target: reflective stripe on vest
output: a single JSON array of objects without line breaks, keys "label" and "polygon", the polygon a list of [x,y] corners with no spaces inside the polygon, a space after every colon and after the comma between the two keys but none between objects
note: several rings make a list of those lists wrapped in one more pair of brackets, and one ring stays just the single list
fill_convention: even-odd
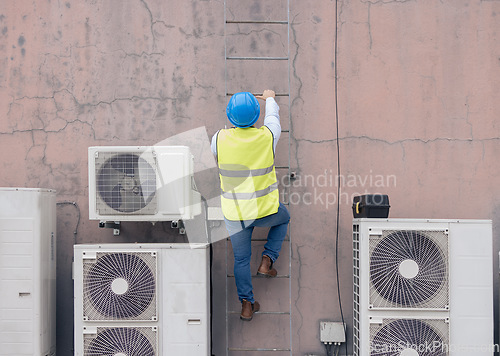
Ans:
[{"label": "reflective stripe on vest", "polygon": [[227,199],[229,199],[248,200],[265,196],[277,189],[278,189],[278,184],[276,183],[268,187],[261,190],[256,191],[252,193],[239,193],[227,192],[223,192],[222,196]]},{"label": "reflective stripe on vest", "polygon": [[279,196],[278,187],[274,165],[273,138],[272,134],[268,128],[264,126],[258,129],[253,127],[249,128],[236,128],[220,130],[217,137],[217,155],[222,192],[221,197],[222,210],[227,220],[251,220],[267,216],[277,212],[279,205]]},{"label": "reflective stripe on vest", "polygon": [[258,169],[242,169],[243,166],[239,165],[227,165],[223,165],[225,169],[219,168],[219,172],[221,176],[228,177],[240,177],[259,176],[267,174],[272,172],[274,168],[274,164],[266,168]]}]

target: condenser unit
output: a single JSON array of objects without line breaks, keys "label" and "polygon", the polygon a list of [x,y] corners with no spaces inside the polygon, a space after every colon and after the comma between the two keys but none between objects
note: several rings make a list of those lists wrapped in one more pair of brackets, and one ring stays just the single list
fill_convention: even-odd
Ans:
[{"label": "condenser unit", "polygon": [[490,220],[434,220],[412,219],[353,219],[354,306],[354,355],[493,355],[492,244],[492,226]]},{"label": "condenser unit", "polygon": [[133,355],[150,356],[173,355],[200,356],[209,354],[210,342],[209,287],[208,244],[106,244],[104,245],[75,245],[74,281],[75,309],[75,355],[85,356],[98,355]]},{"label": "condenser unit", "polygon": [[195,186],[193,175],[193,157],[188,147],[182,146],[103,146],[88,148],[89,185],[89,216],[90,220],[113,221],[167,221],[191,219],[201,213],[200,195]]},{"label": "condenser unit", "polygon": [[0,188],[0,355],[29,355],[54,356],[56,351],[56,195],[55,190],[18,188]]}]

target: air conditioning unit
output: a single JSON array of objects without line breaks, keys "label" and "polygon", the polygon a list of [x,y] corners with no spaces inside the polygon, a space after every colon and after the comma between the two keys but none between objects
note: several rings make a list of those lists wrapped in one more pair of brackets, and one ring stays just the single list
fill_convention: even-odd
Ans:
[{"label": "air conditioning unit", "polygon": [[113,221],[161,221],[188,220],[201,213],[200,196],[196,189],[193,176],[193,158],[188,146],[103,146],[88,148],[89,169],[89,216],[90,220]]},{"label": "air conditioning unit", "polygon": [[360,356],[375,355],[492,355],[494,350],[493,339],[493,307],[492,242],[492,224],[490,220],[435,220],[413,219],[363,219],[353,219],[354,323],[353,327],[354,355]]},{"label": "air conditioning unit", "polygon": [[104,244],[102,245],[75,245],[74,283],[75,309],[75,355],[81,356],[102,355],[132,355],[151,356],[174,355],[199,356],[210,355],[210,308],[208,244]]},{"label": "air conditioning unit", "polygon": [[0,355],[30,355],[53,356],[56,352],[56,196],[55,190],[19,188],[0,188]]}]

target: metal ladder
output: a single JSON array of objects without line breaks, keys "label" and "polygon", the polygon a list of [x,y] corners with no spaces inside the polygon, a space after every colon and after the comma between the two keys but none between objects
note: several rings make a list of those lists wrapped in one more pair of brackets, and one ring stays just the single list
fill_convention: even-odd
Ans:
[{"label": "metal ladder", "polygon": [[[290,180],[294,175],[291,171],[291,152],[290,131],[291,127],[290,68],[290,0],[267,1],[259,0],[250,1],[236,0],[224,0],[225,75],[225,92],[227,99],[238,91],[251,91],[256,94],[252,89],[273,89],[276,93],[276,100],[280,107],[280,116],[282,128],[282,134],[277,146],[275,165],[278,180],[280,184],[280,199],[288,207]],[[290,230],[283,243],[279,259],[276,264],[278,276],[272,279],[255,278],[263,244],[266,240],[267,231],[259,231],[255,229],[252,238],[252,278],[256,299],[261,303],[261,310],[255,314],[252,322],[244,322],[239,319],[241,305],[238,300],[232,267],[233,259],[230,240],[226,239],[225,255],[226,279],[225,323],[226,327],[226,356],[275,355],[292,355],[291,282],[291,235]],[[243,73],[251,72],[256,67],[262,69],[252,78],[235,78],[244,80],[238,87],[231,71],[235,69]],[[269,44],[274,43],[275,47],[257,55],[259,42],[254,38],[262,36]],[[258,75],[272,79],[273,74],[286,81],[277,87],[258,79]],[[268,18],[270,14],[277,15],[278,19]],[[263,12],[261,6],[267,7]]]}]

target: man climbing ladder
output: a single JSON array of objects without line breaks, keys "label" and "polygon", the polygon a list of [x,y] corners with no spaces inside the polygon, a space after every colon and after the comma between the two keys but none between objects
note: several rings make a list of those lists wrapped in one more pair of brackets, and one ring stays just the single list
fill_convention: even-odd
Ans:
[{"label": "man climbing ladder", "polygon": [[[230,237],[234,255],[234,274],[239,299],[242,304],[240,319],[247,321],[253,320],[253,313],[260,309],[260,305],[254,298],[250,267],[251,251],[251,238],[254,227],[270,227],[259,268],[256,274],[267,277],[276,277],[277,272],[273,265],[279,256],[282,243],[286,236],[290,217],[287,209],[280,201],[274,163],[274,153],[281,134],[281,128],[279,116],[279,107],[274,98],[274,91],[267,89],[262,95],[257,97],[247,92],[236,93],[231,98],[226,110],[227,117],[235,127],[218,131],[212,138],[212,151],[217,158],[221,185],[221,204],[226,226]],[[266,101],[266,113],[263,126],[257,129],[253,126],[259,117],[260,108],[256,97]]]}]

